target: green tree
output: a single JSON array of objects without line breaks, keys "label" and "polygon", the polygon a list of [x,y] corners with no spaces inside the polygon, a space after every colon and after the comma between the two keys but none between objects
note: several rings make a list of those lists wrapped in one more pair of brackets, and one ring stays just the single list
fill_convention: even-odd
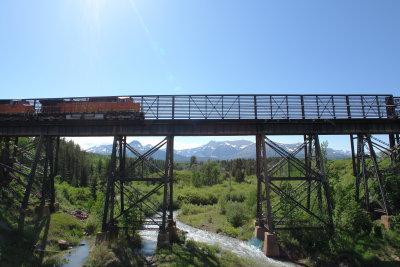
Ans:
[{"label": "green tree", "polygon": [[196,156],[191,156],[190,160],[190,164],[189,168],[192,168],[194,164],[195,166],[197,164],[197,160]]}]

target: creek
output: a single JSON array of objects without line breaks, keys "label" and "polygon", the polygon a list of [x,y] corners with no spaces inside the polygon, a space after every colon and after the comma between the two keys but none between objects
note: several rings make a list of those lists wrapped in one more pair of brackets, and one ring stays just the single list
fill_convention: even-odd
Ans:
[{"label": "creek", "polygon": [[[299,266],[292,263],[279,261],[266,257],[259,248],[252,244],[252,240],[248,242],[218,234],[200,229],[195,228],[183,223],[176,219],[176,212],[174,212],[177,228],[186,232],[186,238],[192,240],[205,243],[211,245],[216,245],[222,249],[229,251],[237,255],[251,260],[259,266]],[[157,243],[157,237],[158,233],[155,231],[148,231],[144,230],[139,232],[142,238],[142,252],[145,257],[149,257],[155,252]]]},{"label": "creek", "polygon": [[[216,245],[222,249],[229,251],[237,255],[251,260],[258,266],[299,266],[293,263],[279,261],[266,257],[261,250],[261,249],[254,245],[254,239],[247,242],[200,229],[195,228],[183,223],[176,219],[176,212],[174,212],[174,217],[176,221],[177,228],[186,232],[187,232],[186,237],[187,239],[205,243],[211,245]],[[85,238],[81,243],[82,245],[76,247],[63,256],[69,263],[62,264],[63,267],[71,267],[82,266],[89,256],[89,252],[92,241]],[[142,239],[142,247],[140,251],[145,257],[150,257],[156,252],[158,231],[151,231],[143,230],[139,232]]]},{"label": "creek", "polygon": [[89,251],[92,244],[92,240],[85,239],[81,241],[80,245],[74,248],[63,256],[63,258],[67,260],[67,263],[61,264],[62,267],[74,267],[83,266],[83,265],[86,261],[89,255],[90,251]]}]

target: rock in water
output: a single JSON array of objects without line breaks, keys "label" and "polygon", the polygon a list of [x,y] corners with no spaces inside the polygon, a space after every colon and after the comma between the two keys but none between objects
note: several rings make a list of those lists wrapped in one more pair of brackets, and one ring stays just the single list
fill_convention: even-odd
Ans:
[{"label": "rock in water", "polygon": [[67,241],[63,240],[58,240],[57,242],[61,250],[65,250],[69,248],[69,243]]}]

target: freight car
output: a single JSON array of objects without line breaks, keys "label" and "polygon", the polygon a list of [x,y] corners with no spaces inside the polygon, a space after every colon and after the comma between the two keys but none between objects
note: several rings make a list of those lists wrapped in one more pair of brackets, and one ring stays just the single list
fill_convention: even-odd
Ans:
[{"label": "freight car", "polygon": [[13,120],[30,119],[34,117],[35,112],[35,108],[26,100],[0,100],[0,119],[5,120]]},{"label": "freight car", "polygon": [[60,120],[64,119],[71,120],[85,119],[102,120],[126,120],[128,119],[133,120],[144,119],[143,112],[140,111],[140,104],[133,101],[133,99],[129,97],[96,97],[94,98],[86,98],[66,100],[62,99],[55,99],[41,100],[41,107],[40,112],[38,115],[39,120]]}]

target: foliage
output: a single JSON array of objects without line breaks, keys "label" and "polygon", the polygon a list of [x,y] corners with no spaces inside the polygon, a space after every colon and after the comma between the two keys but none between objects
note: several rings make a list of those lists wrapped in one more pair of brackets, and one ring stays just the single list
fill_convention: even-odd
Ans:
[{"label": "foliage", "polygon": [[155,261],[154,265],[162,267],[171,266],[171,267],[176,266],[227,266],[231,267],[242,266],[254,266],[254,262],[239,257],[232,253],[226,251],[222,251],[216,246],[212,246],[190,240],[187,240],[183,245],[173,243],[172,250],[164,249],[158,250],[156,254],[153,256]]},{"label": "foliage", "polygon": [[122,266],[120,261],[112,251],[112,250],[105,245],[103,244],[98,244],[100,245],[96,245],[89,255],[89,258],[85,264],[87,266],[94,266],[92,267],[99,266]]},{"label": "foliage", "polygon": [[57,213],[51,215],[50,223],[50,227],[47,236],[47,242],[53,245],[57,243],[57,240],[62,239],[66,241],[73,246],[79,244],[79,243],[83,237],[83,223],[72,216],[68,214]]},{"label": "foliage", "polygon": [[80,209],[89,211],[93,207],[94,201],[91,195],[89,187],[73,187],[65,181],[61,183],[55,183],[56,196],[56,200],[60,203],[61,209],[69,211],[77,208]]},{"label": "foliage", "polygon": [[204,190],[196,190],[191,188],[187,188],[184,192],[177,192],[177,199],[182,202],[185,203],[189,203],[197,205],[207,205],[216,204],[218,200],[217,195],[212,192],[208,192]]},{"label": "foliage", "polygon": [[243,225],[243,224],[246,219],[244,209],[245,211],[243,204],[236,202],[228,202],[226,205],[226,214],[228,222],[230,222],[234,227],[238,227]]}]

